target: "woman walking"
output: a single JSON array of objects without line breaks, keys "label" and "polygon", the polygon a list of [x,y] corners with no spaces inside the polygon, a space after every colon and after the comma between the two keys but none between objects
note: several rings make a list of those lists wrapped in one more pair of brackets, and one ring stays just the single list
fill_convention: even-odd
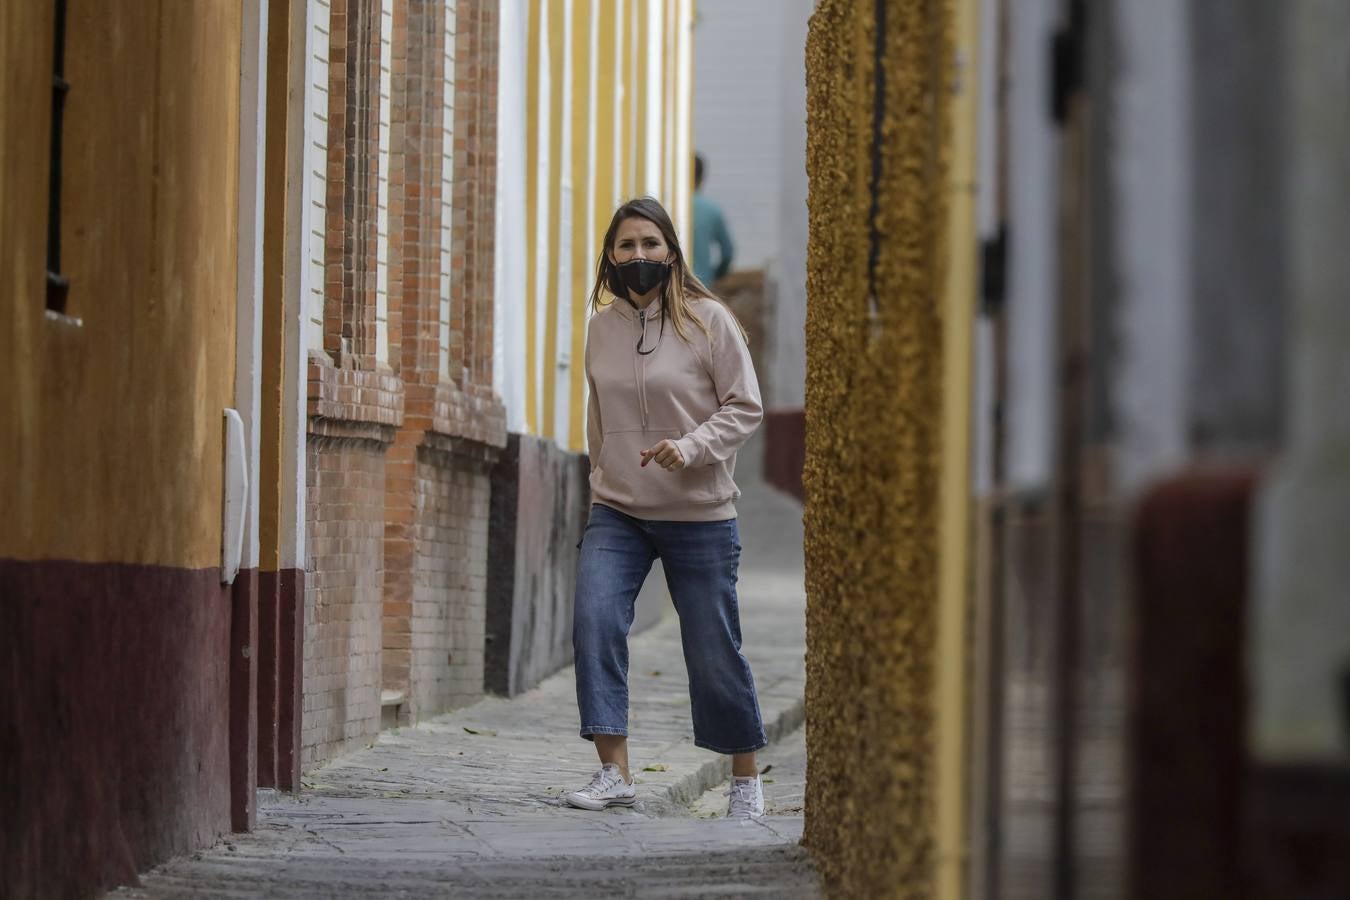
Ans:
[{"label": "woman walking", "polygon": [[666,210],[654,199],[640,198],[618,208],[607,231],[590,300],[593,309],[586,347],[586,370],[590,391],[587,420],[593,504],[582,544],[576,585],[573,637],[581,736],[594,742],[602,766],[588,785],[565,796],[573,807],[596,810],[635,802],[628,760],[628,638],[636,597],[654,561],[660,557],[679,619],[690,688],[695,745],[733,758],[728,816],[745,818],[763,815],[763,795],[754,754],[767,744],[750,667],[742,654],[736,587],[740,549],[734,501],[740,496],[732,477],[738,448],[749,438],[763,417],[760,395],[744,332],[732,313],[692,274]]}]

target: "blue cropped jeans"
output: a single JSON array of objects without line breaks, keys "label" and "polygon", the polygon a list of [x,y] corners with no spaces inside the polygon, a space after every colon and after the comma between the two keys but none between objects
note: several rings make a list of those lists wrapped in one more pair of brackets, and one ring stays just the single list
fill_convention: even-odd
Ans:
[{"label": "blue cropped jeans", "polygon": [[581,548],[575,596],[573,636],[577,693],[582,736],[591,740],[595,734],[628,735],[628,635],[634,616],[636,597],[654,561],[660,557],[680,623],[683,652],[688,674],[695,745],[721,754],[748,753],[764,747],[767,743],[750,666],[742,653],[736,587],[740,548],[736,519],[711,522],[646,521],[629,516],[598,503],[592,507]]}]

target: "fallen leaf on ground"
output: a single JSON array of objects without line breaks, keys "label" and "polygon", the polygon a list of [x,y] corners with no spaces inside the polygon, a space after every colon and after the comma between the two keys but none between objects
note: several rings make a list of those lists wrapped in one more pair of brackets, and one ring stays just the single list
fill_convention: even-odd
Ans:
[{"label": "fallen leaf on ground", "polygon": [[496,736],[497,734],[496,730],[486,729],[476,729],[465,726],[464,731],[470,734],[486,736]]},{"label": "fallen leaf on ground", "polygon": [[652,677],[658,677],[662,674],[660,670],[654,670],[648,673]]},{"label": "fallen leaf on ground", "polygon": [[644,767],[642,771],[657,772],[662,772],[667,771],[669,767],[665,764],[652,764]]},{"label": "fallen leaf on ground", "polygon": [[767,773],[772,770],[773,766],[774,765],[770,764],[763,767],[760,771],[761,776]]}]

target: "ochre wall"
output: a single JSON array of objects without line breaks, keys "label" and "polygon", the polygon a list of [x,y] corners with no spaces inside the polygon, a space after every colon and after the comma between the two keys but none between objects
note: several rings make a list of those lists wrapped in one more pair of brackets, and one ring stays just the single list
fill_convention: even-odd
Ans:
[{"label": "ochre wall", "polygon": [[[947,79],[950,9],[940,0],[884,0],[884,100],[879,123],[874,121],[876,0],[822,0],[812,18],[807,47],[809,216],[807,352],[806,569],[808,599],[807,702],[808,781],[805,839],[834,895],[854,897],[928,897],[935,892],[935,651],[938,586],[938,468],[940,457],[943,334],[940,310],[945,283]],[[880,177],[873,185],[873,147],[880,152]]]},{"label": "ochre wall", "polygon": [[63,271],[71,280],[67,320],[53,320],[44,312],[53,3],[42,0],[8,0],[0,6],[0,463],[0,789],[6,821],[0,832],[0,895],[7,897],[86,897],[127,881],[165,858],[211,844],[230,827],[230,687],[231,589],[220,583],[222,408],[233,405],[241,6],[227,0],[105,0],[69,3],[63,203]]},{"label": "ochre wall", "polygon": [[0,265],[5,327],[0,328],[0,436],[1,558],[109,561],[197,568],[217,566],[221,554],[222,408],[233,405],[240,4],[108,1],[70,4],[65,75],[71,84],[64,127],[62,270],[71,280],[68,311],[81,325],[47,321],[44,314],[51,59],[51,3],[7,2],[3,16],[3,89],[0,93],[0,233],[5,249]]}]

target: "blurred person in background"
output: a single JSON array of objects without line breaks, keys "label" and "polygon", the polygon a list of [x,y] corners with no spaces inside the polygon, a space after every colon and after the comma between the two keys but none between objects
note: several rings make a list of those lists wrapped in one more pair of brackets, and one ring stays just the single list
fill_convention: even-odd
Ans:
[{"label": "blurred person in background", "polygon": [[[703,157],[695,154],[695,192],[693,196],[693,267],[696,277],[706,285],[711,285],[729,273],[734,256],[734,246],[722,211],[719,205],[705,196],[701,189],[705,169]],[[713,262],[713,245],[717,247],[717,262]]]}]

